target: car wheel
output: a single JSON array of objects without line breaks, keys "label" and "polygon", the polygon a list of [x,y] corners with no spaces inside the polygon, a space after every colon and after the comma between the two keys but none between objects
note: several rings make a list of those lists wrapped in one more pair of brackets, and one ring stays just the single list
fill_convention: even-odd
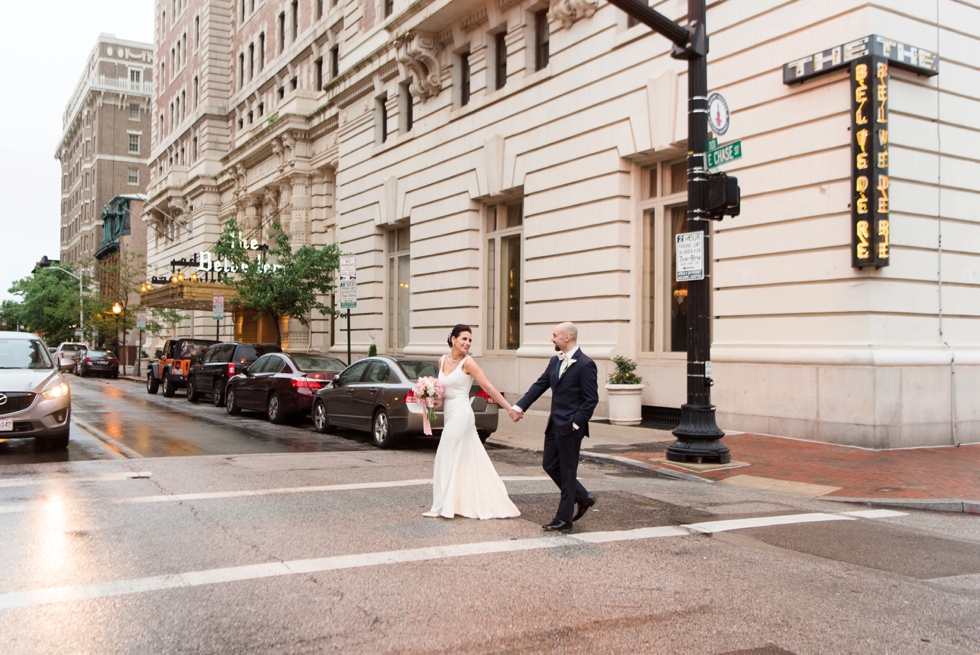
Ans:
[{"label": "car wheel", "polygon": [[164,375],[163,388],[163,395],[169,398],[174,397],[176,390],[176,384],[171,380],[170,373],[166,372]]},{"label": "car wheel", "polygon": [[319,399],[315,401],[312,412],[312,417],[315,430],[321,434],[325,434],[331,431],[331,427],[325,402]]},{"label": "car wheel", "polygon": [[223,406],[225,398],[224,397],[224,385],[221,381],[217,381],[214,383],[213,390],[212,399],[214,406],[219,407]]},{"label": "car wheel", "polygon": [[69,442],[69,433],[64,433],[64,434],[52,437],[38,438],[37,445],[42,448],[48,450],[62,450],[67,449]]},{"label": "car wheel", "polygon": [[153,376],[152,370],[147,375],[147,393],[151,395],[156,395],[158,391],[159,387],[159,380]]},{"label": "car wheel", "polygon": [[391,448],[395,442],[395,438],[392,434],[388,416],[386,410],[380,409],[375,413],[372,428],[372,436],[374,445],[380,448]]},{"label": "car wheel", "polygon": [[225,394],[225,405],[227,413],[231,415],[237,415],[241,413],[241,408],[237,406],[234,387],[230,387]]},{"label": "car wheel", "polygon": [[277,393],[274,392],[270,394],[267,403],[267,415],[270,422],[274,424],[281,424],[286,422],[287,414],[282,411],[279,397]]},{"label": "car wheel", "polygon": [[482,430],[478,430],[477,432],[480,439],[481,443],[486,443],[486,442],[492,433],[488,431]]},{"label": "car wheel", "polygon": [[196,385],[193,378],[189,378],[187,382],[187,398],[189,402],[193,403],[197,403],[200,398],[200,394],[196,388]]}]

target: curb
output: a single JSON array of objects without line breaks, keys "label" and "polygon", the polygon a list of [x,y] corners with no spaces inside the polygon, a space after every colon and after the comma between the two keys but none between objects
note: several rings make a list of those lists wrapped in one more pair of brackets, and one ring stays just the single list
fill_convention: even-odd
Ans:
[{"label": "curb", "polygon": [[888,499],[866,498],[827,497],[825,496],[818,499],[836,502],[888,508],[913,509],[940,512],[963,513],[967,514],[980,515],[980,501],[971,501],[956,499]]},{"label": "curb", "polygon": [[714,481],[656,466],[651,464],[647,464],[634,459],[612,455],[580,451],[580,457],[605,462],[614,462],[619,464],[652,472],[663,476],[687,481],[711,484],[715,484]]}]

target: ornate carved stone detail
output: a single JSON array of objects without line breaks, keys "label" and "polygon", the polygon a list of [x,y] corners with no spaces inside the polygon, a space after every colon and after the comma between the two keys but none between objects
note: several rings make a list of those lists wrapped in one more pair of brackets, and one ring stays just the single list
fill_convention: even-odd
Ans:
[{"label": "ornate carved stone detail", "polygon": [[484,6],[483,8],[465,18],[461,23],[461,27],[464,31],[469,32],[474,30],[485,22],[488,22],[488,17],[487,8]]},{"label": "ornate carved stone detail", "polygon": [[563,28],[568,29],[578,20],[582,18],[589,18],[594,14],[597,8],[597,0],[551,0],[548,16],[549,20],[557,20],[562,24]]},{"label": "ornate carved stone detail", "polygon": [[395,40],[396,52],[396,57],[405,77],[412,77],[413,81],[409,90],[415,100],[422,102],[437,95],[441,89],[441,67],[438,59],[439,51],[439,45],[437,37],[429,34],[419,33],[409,33]]}]

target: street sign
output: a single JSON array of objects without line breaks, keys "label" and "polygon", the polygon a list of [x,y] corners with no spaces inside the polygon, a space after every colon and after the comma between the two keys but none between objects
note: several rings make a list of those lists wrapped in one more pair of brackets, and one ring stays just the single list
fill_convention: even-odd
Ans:
[{"label": "street sign", "polygon": [[740,139],[715,149],[709,149],[707,153],[707,163],[709,169],[734,161],[742,157],[742,148]]},{"label": "street sign", "polygon": [[703,232],[694,232],[677,234],[675,238],[675,265],[676,275],[675,280],[679,282],[700,280],[704,279]]},{"label": "street sign", "polygon": [[707,151],[709,152],[718,149],[718,142],[717,138],[713,138],[708,140],[707,145]]},{"label": "street sign", "polygon": [[139,311],[135,313],[136,317],[136,328],[141,331],[146,329],[147,319],[147,312],[143,311]]},{"label": "street sign", "polygon": [[728,130],[730,122],[730,113],[728,105],[724,98],[720,93],[715,92],[708,95],[708,120],[710,128],[715,135],[724,135]]},{"label": "street sign", "polygon": [[340,307],[343,309],[351,309],[356,308],[357,293],[356,288],[356,256],[341,256],[339,267],[339,279]]},{"label": "street sign", "polygon": [[224,294],[213,294],[212,299],[212,319],[217,321],[219,320],[223,320],[224,316]]}]

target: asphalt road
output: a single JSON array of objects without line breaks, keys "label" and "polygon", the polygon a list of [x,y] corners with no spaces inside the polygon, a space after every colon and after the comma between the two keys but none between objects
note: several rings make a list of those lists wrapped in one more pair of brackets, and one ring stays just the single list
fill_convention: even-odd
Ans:
[{"label": "asphalt road", "polygon": [[0,453],[0,649],[5,653],[243,653],[376,652],[595,653],[980,653],[980,516],[882,511],[740,487],[667,479],[610,464],[583,463],[579,475],[600,500],[570,535],[543,534],[539,526],[553,516],[558,492],[539,469],[539,453],[501,448],[488,450],[522,517],[493,521],[427,519],[434,440],[420,440],[401,450],[379,451],[358,435],[316,435],[306,424],[278,428],[257,417],[227,417],[210,405],[192,406],[183,398],[148,397],[136,383],[88,381],[73,385],[77,418],[106,440],[82,436],[64,461],[14,461],[18,453]]}]

